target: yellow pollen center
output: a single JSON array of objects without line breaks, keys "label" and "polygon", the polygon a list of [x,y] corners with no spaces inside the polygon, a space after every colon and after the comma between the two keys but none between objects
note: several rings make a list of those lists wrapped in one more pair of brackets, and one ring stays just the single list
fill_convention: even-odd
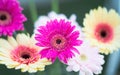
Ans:
[{"label": "yellow pollen center", "polygon": [[86,55],[85,54],[81,54],[80,57],[80,58],[82,61],[86,61],[87,59]]}]

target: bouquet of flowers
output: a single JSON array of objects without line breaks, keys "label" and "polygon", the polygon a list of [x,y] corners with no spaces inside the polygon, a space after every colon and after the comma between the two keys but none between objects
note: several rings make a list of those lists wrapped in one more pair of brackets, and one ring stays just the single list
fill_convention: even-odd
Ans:
[{"label": "bouquet of flowers", "polygon": [[[63,14],[57,14],[56,12],[52,11],[47,14],[49,15],[43,15],[38,18],[34,25],[34,30],[32,35],[26,31],[24,27],[24,22],[28,20],[22,12],[23,8],[20,5],[19,1],[17,0],[1,0],[0,3],[0,56],[0,64],[6,65],[6,67],[10,69],[13,68],[16,70],[21,68],[21,72],[28,72],[32,74],[38,71],[46,71],[45,67],[48,65],[52,65],[56,61],[57,57],[61,63],[65,65],[67,65],[66,70],[66,71],[71,72],[69,71],[79,72],[79,75],[91,75],[95,74],[97,75],[102,73],[103,67],[102,65],[105,63],[104,56],[114,52],[118,50],[120,47],[120,16],[114,9],[107,10],[105,7],[100,7],[100,6],[96,9],[91,9],[89,13],[85,14],[85,17],[83,21],[83,27],[80,26],[76,20],[77,16],[73,14],[68,18]],[[22,31],[20,32],[17,31]]]}]

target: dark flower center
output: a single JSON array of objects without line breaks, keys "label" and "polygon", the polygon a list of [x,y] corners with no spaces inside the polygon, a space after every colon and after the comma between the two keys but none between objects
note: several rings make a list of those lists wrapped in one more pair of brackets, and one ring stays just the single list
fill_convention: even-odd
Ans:
[{"label": "dark flower center", "polygon": [[21,57],[24,59],[29,59],[30,57],[30,55],[28,54],[23,54]]},{"label": "dark flower center", "polygon": [[60,44],[62,41],[59,39],[57,39],[56,42],[58,44]]},{"label": "dark flower center", "polygon": [[103,42],[103,43],[107,43],[111,41],[112,41],[113,37],[113,29],[109,24],[103,23],[101,23],[97,25],[95,29],[95,36],[97,40]]},{"label": "dark flower center", "polygon": [[4,26],[5,25],[9,25],[9,24],[12,20],[11,16],[8,12],[4,11],[0,11],[0,25]]},{"label": "dark flower center", "polygon": [[66,46],[67,41],[65,37],[60,34],[56,34],[58,35],[54,35],[51,40],[51,44],[53,47],[54,48],[60,51],[61,50]]},{"label": "dark flower center", "polygon": [[4,20],[8,19],[7,18],[5,14],[1,14],[0,16],[0,20],[4,21]]},{"label": "dark flower center", "polygon": [[101,37],[105,38],[107,36],[107,32],[104,30],[103,29],[100,33]]}]

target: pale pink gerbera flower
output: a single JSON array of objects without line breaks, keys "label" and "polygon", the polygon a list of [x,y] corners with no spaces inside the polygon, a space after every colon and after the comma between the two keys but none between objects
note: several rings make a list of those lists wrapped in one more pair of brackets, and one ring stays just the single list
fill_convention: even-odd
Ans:
[{"label": "pale pink gerbera flower", "polygon": [[0,36],[5,35],[3,36],[9,35],[10,36],[16,31],[20,30],[24,30],[23,23],[25,20],[26,22],[26,17],[22,14],[22,10],[23,10],[20,6],[19,2],[16,0],[0,0]]},{"label": "pale pink gerbera flower", "polygon": [[62,19],[58,21],[58,20],[55,19],[55,20],[48,21],[46,25],[47,26],[40,26],[38,30],[39,32],[39,34],[35,34],[37,35],[35,37],[38,42],[37,43],[38,47],[39,46],[45,47],[40,53],[42,57],[46,57],[51,60],[54,61],[56,58],[57,56],[58,58],[61,62],[66,63],[68,58],[70,58],[75,55],[73,53],[72,51],[76,51],[77,53],[77,49],[73,46],[81,46],[79,45],[83,42],[82,41],[78,39],[79,35],[79,31],[74,31],[75,27],[76,26],[71,26],[71,23],[67,21],[66,23],[65,20]]},{"label": "pale pink gerbera flower", "polygon": [[99,54],[99,48],[94,47],[90,46],[88,42],[84,41],[82,45],[79,47],[78,48],[80,52],[80,54],[76,54],[75,57],[72,58],[68,60],[68,64],[67,62],[68,65],[66,69],[68,70],[66,71],[73,71],[78,72],[79,70],[80,74],[78,75],[87,75],[100,74],[102,70],[102,66],[104,63],[104,58],[103,60],[104,56]]},{"label": "pale pink gerbera flower", "polygon": [[34,72],[40,71],[44,71],[46,65],[50,65],[52,62],[46,58],[42,58],[41,60],[40,56],[41,57],[39,53],[39,52],[41,49],[42,48],[35,45],[36,41],[33,36],[31,38],[29,35],[21,34],[17,34],[16,39],[15,39],[12,37],[8,37],[8,40],[7,40],[0,38],[0,64],[3,64],[7,66],[7,68],[10,68],[21,69],[22,72],[26,72],[27,71],[31,73]]}]

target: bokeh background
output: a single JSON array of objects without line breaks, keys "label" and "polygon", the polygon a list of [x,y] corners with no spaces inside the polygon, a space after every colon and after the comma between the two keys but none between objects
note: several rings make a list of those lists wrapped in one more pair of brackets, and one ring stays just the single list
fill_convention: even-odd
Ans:
[{"label": "bokeh background", "polygon": [[[57,12],[58,13],[62,13],[66,15],[68,17],[70,17],[71,14],[76,14],[77,16],[77,22],[82,26],[84,16],[85,18],[85,13],[88,13],[90,9],[98,8],[98,6],[104,6],[109,9],[115,9],[119,14],[120,12],[120,0],[19,0],[21,5],[24,9],[23,12],[26,16],[28,18],[27,22],[23,23],[25,24],[26,31],[30,33],[31,34],[33,33],[34,25],[34,23],[40,15],[46,15],[51,11],[53,10]],[[105,56],[105,64],[103,66],[103,70],[101,75],[120,75],[120,51],[116,51],[118,52],[114,52],[114,53],[107,56]],[[65,65],[61,63],[57,60],[56,59],[55,63],[49,66],[47,66],[45,71],[41,72],[37,72],[36,75],[78,75],[78,73],[72,72],[67,72],[66,69],[66,65]],[[4,65],[0,65],[0,75],[33,75],[26,72],[27,73],[21,73],[20,70],[8,69]]]}]

